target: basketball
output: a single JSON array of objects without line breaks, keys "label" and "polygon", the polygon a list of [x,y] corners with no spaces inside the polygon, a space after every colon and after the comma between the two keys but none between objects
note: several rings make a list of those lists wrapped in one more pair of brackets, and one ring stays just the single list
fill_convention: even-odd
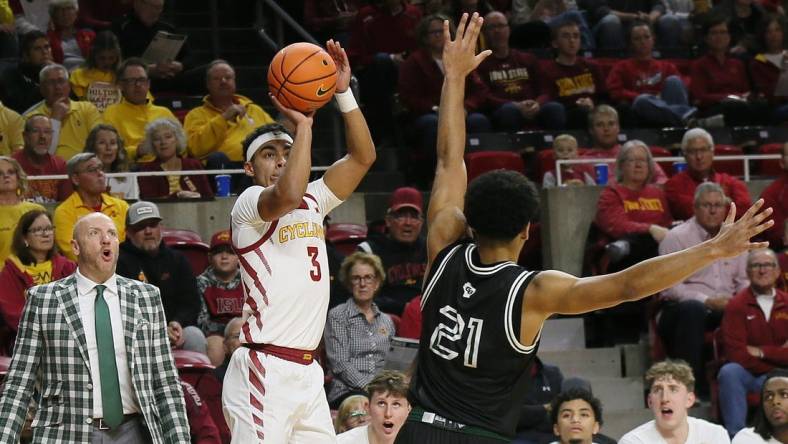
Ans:
[{"label": "basketball", "polygon": [[330,101],[334,94],[337,76],[337,68],[331,56],[322,48],[310,43],[303,42],[291,44],[279,51],[270,63],[267,77],[270,93],[286,107],[294,109],[304,113],[315,111]]}]

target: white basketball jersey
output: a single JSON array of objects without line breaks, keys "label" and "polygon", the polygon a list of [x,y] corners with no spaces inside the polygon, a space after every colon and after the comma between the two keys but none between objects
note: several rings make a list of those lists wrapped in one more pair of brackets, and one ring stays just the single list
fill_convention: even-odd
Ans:
[{"label": "white basketball jersey", "polygon": [[265,187],[255,186],[247,188],[238,198],[231,213],[232,241],[240,259],[242,283],[245,295],[243,314],[244,322],[240,337],[242,343],[267,344],[305,350],[317,349],[323,333],[329,300],[330,280],[323,225],[324,216],[341,203],[321,179],[310,183],[299,207],[278,219],[270,222],[261,219],[257,207],[259,196]]}]

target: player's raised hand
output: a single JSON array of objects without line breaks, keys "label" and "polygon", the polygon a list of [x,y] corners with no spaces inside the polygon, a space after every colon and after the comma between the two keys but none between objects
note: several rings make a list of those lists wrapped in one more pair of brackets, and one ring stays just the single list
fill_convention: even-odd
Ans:
[{"label": "player's raised hand", "polygon": [[465,77],[471,72],[487,57],[493,52],[486,50],[476,55],[476,46],[483,22],[483,18],[476,13],[469,18],[467,13],[464,13],[457,28],[455,38],[452,40],[450,33],[448,20],[443,22],[444,46],[442,59],[444,66],[446,77],[452,76]]},{"label": "player's raised hand", "polygon": [[335,62],[337,69],[336,92],[344,92],[349,88],[351,77],[351,70],[348,58],[344,48],[341,47],[340,43],[331,39],[326,42],[326,50]]},{"label": "player's raised hand", "polygon": [[736,211],[735,203],[731,203],[729,212],[718,233],[711,241],[715,253],[721,257],[733,257],[750,250],[768,247],[768,242],[752,242],[751,238],[771,227],[775,222],[768,217],[772,214],[772,208],[761,209],[764,203],[764,199],[758,199],[739,220],[734,222]]},{"label": "player's raised hand", "polygon": [[275,96],[269,93],[269,98],[279,112],[292,122],[295,127],[297,127],[302,124],[312,125],[313,121],[314,111],[306,114],[294,109],[285,107]]}]

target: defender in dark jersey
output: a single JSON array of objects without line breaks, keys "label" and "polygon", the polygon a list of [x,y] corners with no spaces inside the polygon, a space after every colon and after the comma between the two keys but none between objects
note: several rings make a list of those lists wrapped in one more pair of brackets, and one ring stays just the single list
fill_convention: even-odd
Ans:
[{"label": "defender in dark jersey", "polygon": [[[519,173],[496,171],[482,175],[471,183],[466,196],[467,179],[463,158],[465,144],[464,95],[465,79],[490,52],[474,53],[482,21],[476,13],[470,19],[464,14],[452,41],[447,23],[443,23],[445,44],[443,58],[445,74],[440,106],[436,172],[428,212],[428,269],[422,301],[423,323],[418,360],[410,391],[413,410],[397,438],[396,443],[479,444],[509,442],[514,435],[517,418],[532,361],[544,321],[553,314],[579,314],[652,295],[680,281],[714,261],[768,245],[748,240],[771,226],[771,209],[760,211],[764,201],[759,200],[734,224],[735,208],[733,204],[718,236],[690,249],[649,260],[614,274],[581,279],[558,271],[529,272],[515,263],[528,236],[529,222],[538,215],[538,202],[533,185]],[[463,241],[470,228],[473,240]]]}]

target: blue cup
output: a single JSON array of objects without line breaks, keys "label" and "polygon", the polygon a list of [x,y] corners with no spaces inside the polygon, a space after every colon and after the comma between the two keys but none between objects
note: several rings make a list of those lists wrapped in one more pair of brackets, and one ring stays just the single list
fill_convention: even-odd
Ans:
[{"label": "blue cup", "polygon": [[230,195],[230,191],[231,175],[219,175],[215,176],[216,184],[216,197],[227,197]]},{"label": "blue cup", "polygon": [[608,176],[609,172],[608,168],[608,164],[604,163],[598,163],[594,165],[596,180],[597,185],[607,185],[608,181]]},{"label": "blue cup", "polygon": [[673,168],[674,174],[677,174],[683,172],[687,170],[687,163],[682,161],[678,161],[673,163]]}]

